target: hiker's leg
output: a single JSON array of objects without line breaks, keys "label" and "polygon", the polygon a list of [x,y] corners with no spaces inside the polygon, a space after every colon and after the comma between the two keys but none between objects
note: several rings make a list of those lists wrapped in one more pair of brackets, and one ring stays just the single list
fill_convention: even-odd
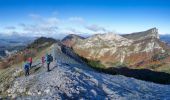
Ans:
[{"label": "hiker's leg", "polygon": [[28,76],[28,68],[26,71],[26,76]]},{"label": "hiker's leg", "polygon": [[25,76],[28,76],[28,69],[26,69],[25,72]]},{"label": "hiker's leg", "polygon": [[50,64],[49,62],[48,69],[50,72]]},{"label": "hiker's leg", "polygon": [[30,68],[32,65],[32,61],[30,64]]},{"label": "hiker's leg", "polygon": [[27,76],[27,71],[25,69],[25,76]]},{"label": "hiker's leg", "polygon": [[47,71],[49,71],[49,63],[47,63]]},{"label": "hiker's leg", "polygon": [[29,68],[27,74],[29,75]]}]

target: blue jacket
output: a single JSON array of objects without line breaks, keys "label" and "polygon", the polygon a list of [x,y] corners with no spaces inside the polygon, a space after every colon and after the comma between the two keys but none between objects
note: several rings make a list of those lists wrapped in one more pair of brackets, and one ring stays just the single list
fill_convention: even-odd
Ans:
[{"label": "blue jacket", "polygon": [[30,66],[31,65],[27,62],[25,62],[24,65],[24,70],[29,70]]}]

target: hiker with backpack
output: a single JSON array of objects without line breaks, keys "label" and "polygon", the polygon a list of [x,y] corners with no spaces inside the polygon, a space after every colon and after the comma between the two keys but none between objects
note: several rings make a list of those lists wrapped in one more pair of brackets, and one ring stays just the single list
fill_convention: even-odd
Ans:
[{"label": "hiker with backpack", "polygon": [[51,71],[50,70],[50,67],[49,69],[50,65],[50,64],[53,60],[53,58],[51,54],[46,54],[46,60],[47,68],[47,72]]},{"label": "hiker with backpack", "polygon": [[25,60],[24,67],[25,76],[29,76],[30,64],[27,60],[26,62]]}]

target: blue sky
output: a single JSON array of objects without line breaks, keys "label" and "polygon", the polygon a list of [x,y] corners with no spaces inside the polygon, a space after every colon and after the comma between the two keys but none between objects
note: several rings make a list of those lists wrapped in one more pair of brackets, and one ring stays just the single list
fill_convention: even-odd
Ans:
[{"label": "blue sky", "polygon": [[57,34],[61,34],[78,33],[76,34],[85,33],[94,33],[107,32],[124,33],[128,33],[146,30],[153,27],[158,27],[160,34],[170,34],[170,0],[0,0],[0,33],[8,34],[17,33],[17,34],[30,35],[31,34],[37,36],[41,35],[45,35],[52,36]]}]

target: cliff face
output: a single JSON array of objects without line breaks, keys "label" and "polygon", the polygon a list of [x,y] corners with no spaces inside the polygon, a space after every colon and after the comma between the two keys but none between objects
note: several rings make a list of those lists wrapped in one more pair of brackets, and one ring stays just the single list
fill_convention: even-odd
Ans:
[{"label": "cliff face", "polygon": [[[154,28],[153,28],[146,31],[129,34],[120,36],[120,35],[115,34],[111,33],[103,34],[98,34],[90,37],[86,39],[77,39],[76,43],[75,44],[71,46],[77,54],[88,59],[93,60],[99,61],[107,67],[111,67],[115,64],[124,64],[129,67],[149,67],[144,63],[147,62],[148,64],[148,61],[153,63],[153,57],[158,54],[167,53],[168,49],[168,48],[165,43],[160,41],[159,38],[158,29]],[[169,56],[164,57],[166,58],[156,61],[162,63],[161,60],[165,60],[169,61]]]}]

